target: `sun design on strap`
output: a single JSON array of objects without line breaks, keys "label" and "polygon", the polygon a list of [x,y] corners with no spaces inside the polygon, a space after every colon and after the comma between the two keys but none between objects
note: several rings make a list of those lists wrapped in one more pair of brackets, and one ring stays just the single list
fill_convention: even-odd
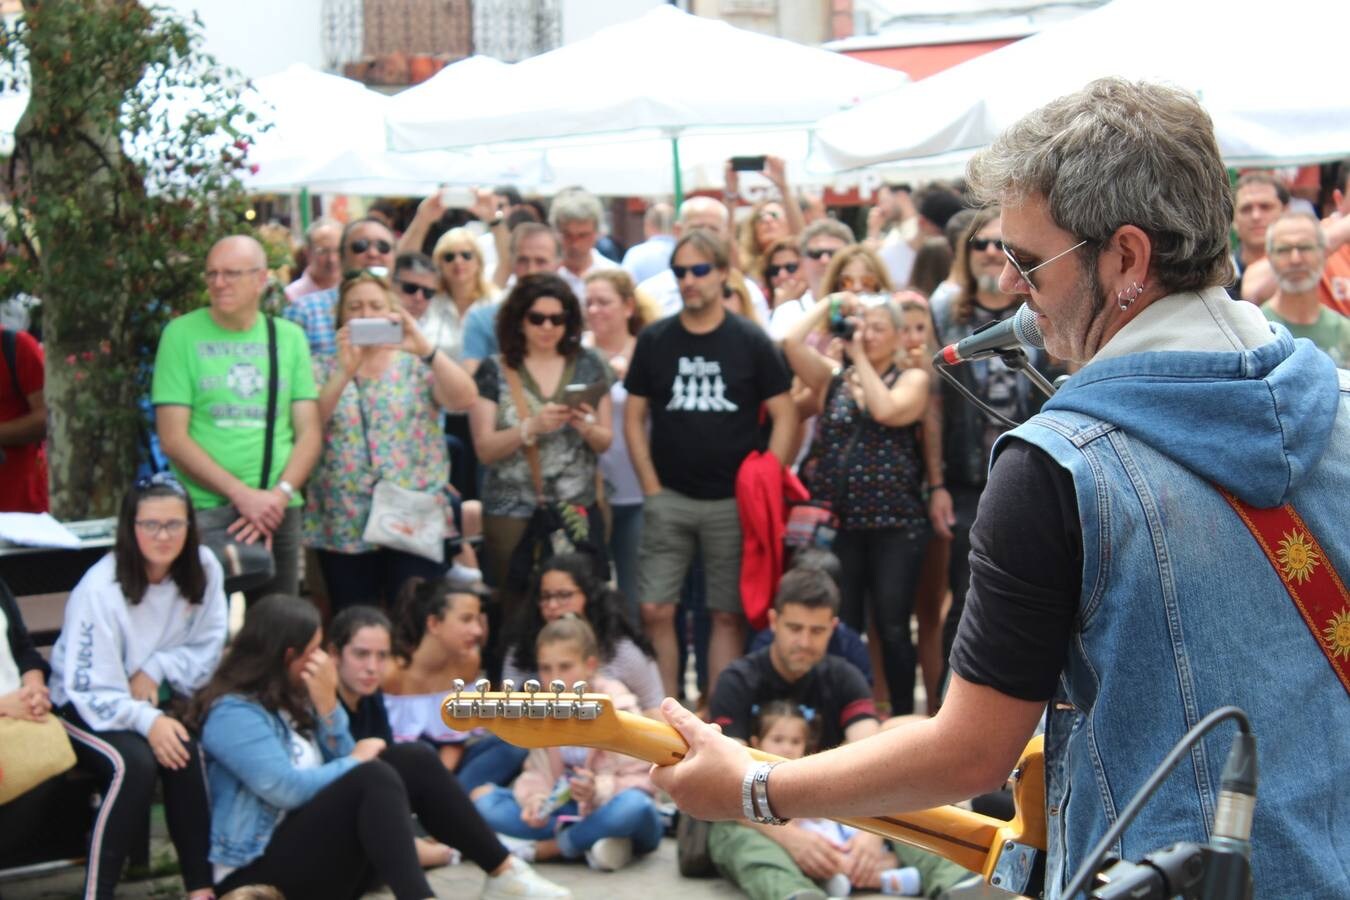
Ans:
[{"label": "sun design on strap", "polygon": [[1333,657],[1337,656],[1350,659],[1350,607],[1346,607],[1330,619],[1324,630],[1324,636]]},{"label": "sun design on strap", "polygon": [[1301,583],[1308,581],[1313,571],[1320,562],[1319,554],[1300,532],[1296,530],[1285,534],[1283,539],[1279,542],[1279,550],[1277,554],[1286,581]]}]

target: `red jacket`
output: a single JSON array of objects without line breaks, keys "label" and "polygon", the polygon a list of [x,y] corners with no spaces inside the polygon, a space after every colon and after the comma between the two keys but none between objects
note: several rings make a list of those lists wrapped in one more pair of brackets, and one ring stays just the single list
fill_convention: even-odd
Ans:
[{"label": "red jacket", "polygon": [[736,495],[743,536],[743,551],[740,580],[743,610],[752,628],[757,630],[768,626],[767,615],[784,568],[784,538],[786,527],[788,502],[806,501],[810,495],[796,476],[771,453],[754,451],[745,458],[737,473]]}]

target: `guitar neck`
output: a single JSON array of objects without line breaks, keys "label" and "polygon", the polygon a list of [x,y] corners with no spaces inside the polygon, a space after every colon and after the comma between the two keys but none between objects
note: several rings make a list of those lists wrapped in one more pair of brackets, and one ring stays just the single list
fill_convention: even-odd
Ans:
[{"label": "guitar neck", "polygon": [[[991,849],[999,845],[1001,832],[1009,823],[955,807],[943,807],[888,816],[837,818],[841,823],[935,853],[974,872],[985,873]],[[657,765],[672,765],[683,759],[688,747],[678,732],[668,724],[630,713],[617,712],[620,727],[611,731],[607,738],[593,742],[593,746],[642,759]],[[750,754],[761,761],[775,761],[782,758],[753,749]]]}]

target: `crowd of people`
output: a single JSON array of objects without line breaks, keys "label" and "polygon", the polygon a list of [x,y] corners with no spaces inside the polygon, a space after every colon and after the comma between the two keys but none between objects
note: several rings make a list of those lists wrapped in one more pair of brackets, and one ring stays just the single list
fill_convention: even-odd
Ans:
[{"label": "crowd of people", "polygon": [[[791,758],[859,741],[917,712],[939,712],[972,578],[971,530],[1003,424],[966,399],[1019,423],[1045,400],[999,355],[936,374],[934,351],[1014,314],[1027,292],[1010,289],[1001,210],[969,199],[960,183],[883,187],[861,238],[788,183],[781,160],[766,160],[774,197],[746,204],[729,168],[726,195],[648,207],[643,242],[617,254],[598,198],[573,188],[539,211],[509,187],[478,191],[468,212],[427,197],[400,232],[383,216],[311,224],[279,317],[260,309],[271,273],[262,246],[249,234],[222,238],[203,262],[208,305],[172,321],[160,338],[151,391],[157,439],[172,468],[135,481],[118,512],[115,547],[72,590],[49,667],[28,638],[12,596],[1,592],[0,715],[34,721],[56,714],[102,799],[89,838],[86,896],[111,897],[158,780],[186,892],[196,899],[264,883],[290,896],[348,896],[381,882],[399,898],[432,897],[423,869],[463,856],[488,873],[483,896],[568,897],[533,864],[568,858],[610,871],[655,848],[668,825],[645,763],[578,746],[524,752],[487,733],[454,731],[440,716],[445,694],[480,678],[584,680],[623,708],[657,717],[663,696],[682,698],[730,737]],[[1244,174],[1233,189],[1237,279],[1229,292],[1346,366],[1350,355],[1350,162],[1320,219],[1269,173]],[[933,856],[819,819],[792,826],[716,823],[707,842],[714,866],[756,900],[821,897],[855,888],[933,896],[970,874]],[[0,510],[46,509],[41,344],[25,330],[5,327],[0,377]],[[249,584],[242,631],[227,636],[227,595],[234,572],[215,552],[220,545],[266,547],[270,568]],[[0,834],[42,809],[43,786],[0,808]],[[808,508],[818,515],[806,547],[783,548],[787,516]],[[1029,347],[1030,363],[1051,378],[1073,365]],[[400,529],[431,532],[431,545],[392,539]]]}]

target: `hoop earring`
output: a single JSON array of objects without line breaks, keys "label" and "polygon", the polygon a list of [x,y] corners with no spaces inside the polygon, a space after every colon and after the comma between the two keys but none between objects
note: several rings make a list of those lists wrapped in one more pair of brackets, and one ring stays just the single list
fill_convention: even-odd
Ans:
[{"label": "hoop earring", "polygon": [[1125,311],[1134,303],[1143,292],[1144,286],[1132,281],[1129,287],[1117,293],[1116,301],[1120,310]]}]

